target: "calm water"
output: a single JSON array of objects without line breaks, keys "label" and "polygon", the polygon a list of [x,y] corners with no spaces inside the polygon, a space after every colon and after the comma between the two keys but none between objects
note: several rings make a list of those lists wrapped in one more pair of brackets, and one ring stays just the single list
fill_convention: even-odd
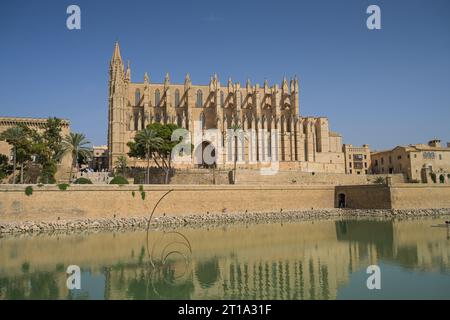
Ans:
[{"label": "calm water", "polygon": [[[110,232],[71,235],[55,234],[32,236],[0,237],[0,299],[361,299],[450,299],[450,229],[430,227],[444,220],[423,219],[404,221],[376,220],[331,220],[278,224],[239,225],[208,229],[178,229],[174,232],[152,231],[147,239],[146,231]],[[66,284],[68,265],[79,265],[81,270],[81,290],[68,290]],[[381,290],[368,290],[366,268],[374,263],[381,269]]]}]

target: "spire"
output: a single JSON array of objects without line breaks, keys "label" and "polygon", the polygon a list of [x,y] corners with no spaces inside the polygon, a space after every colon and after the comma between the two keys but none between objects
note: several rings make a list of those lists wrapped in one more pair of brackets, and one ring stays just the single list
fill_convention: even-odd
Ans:
[{"label": "spire", "polygon": [[130,81],[131,79],[131,75],[130,62],[128,59],[127,63],[127,67],[126,71],[125,80]]},{"label": "spire", "polygon": [[150,80],[149,81],[149,77],[147,73],[148,72],[145,72],[144,77],[144,83],[147,84],[148,84]]},{"label": "spire", "polygon": [[117,62],[115,61],[122,62],[122,60],[120,52],[119,42],[117,41],[116,41],[113,55],[111,61],[112,62]]},{"label": "spire", "polygon": [[184,81],[185,91],[186,91],[190,89],[191,85],[191,81],[189,73],[187,73],[185,77],[185,83]]},{"label": "spire", "polygon": [[188,72],[185,77],[185,83],[190,83],[191,82],[190,75]]},{"label": "spire", "polygon": [[169,73],[166,73],[165,77],[165,81],[168,82],[170,82],[170,78]]},{"label": "spire", "polygon": [[167,89],[169,87],[170,83],[170,78],[169,73],[166,73],[164,83],[164,87]]},{"label": "spire", "polygon": [[284,93],[287,93],[288,91],[288,85],[286,77],[284,75],[282,83],[282,89]]}]

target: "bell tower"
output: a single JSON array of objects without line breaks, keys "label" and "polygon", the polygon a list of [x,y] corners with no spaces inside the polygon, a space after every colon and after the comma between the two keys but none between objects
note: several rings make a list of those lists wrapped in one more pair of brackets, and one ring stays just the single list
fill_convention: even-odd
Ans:
[{"label": "bell tower", "polygon": [[126,92],[124,67],[120,51],[119,43],[116,42],[113,54],[110,62],[109,75],[109,85],[108,108],[108,142],[109,164],[110,171],[112,169],[116,160],[119,155],[124,154],[125,150],[125,102]]}]

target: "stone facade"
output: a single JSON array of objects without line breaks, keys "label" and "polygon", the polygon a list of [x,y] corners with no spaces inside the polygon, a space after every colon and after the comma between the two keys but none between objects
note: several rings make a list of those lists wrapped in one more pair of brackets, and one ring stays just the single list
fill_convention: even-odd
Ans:
[{"label": "stone facade", "polygon": [[108,170],[108,150],[106,145],[101,145],[103,146],[93,146],[92,151],[92,158],[89,164],[89,167],[96,171]]},{"label": "stone facade", "polygon": [[371,165],[371,156],[369,146],[365,144],[361,147],[355,147],[350,144],[343,144],[343,150],[345,158],[345,169],[347,174],[358,174],[356,175],[365,174],[369,174],[371,173],[370,169]]},{"label": "stone facade", "polygon": [[[173,123],[189,131],[194,150],[183,163],[175,166],[192,168],[209,166],[222,167],[230,167],[236,158],[238,163],[248,168],[260,168],[264,163],[276,162],[285,168],[294,168],[302,171],[344,173],[345,169],[342,147],[342,137],[338,134],[330,131],[328,119],[324,117],[304,117],[299,115],[299,83],[297,77],[290,80],[283,79],[282,84],[270,86],[266,80],[263,86],[251,84],[249,80],[242,88],[240,83],[233,83],[230,78],[226,85],[221,85],[217,75],[212,76],[208,85],[193,85],[188,74],[183,84],[172,84],[167,73],[163,84],[151,83],[149,75],[145,73],[143,82],[132,82],[130,64],[125,70],[118,43],[116,43],[110,64],[108,128],[109,167],[112,168],[117,157],[128,153],[127,141],[132,140],[137,131],[154,122]],[[204,158],[205,150],[210,145],[211,154],[214,159],[213,163],[205,163]],[[142,166],[144,162],[134,159],[129,159],[130,166]],[[231,138],[237,129],[242,136]],[[216,132],[211,138],[210,131]]]},{"label": "stone facade", "polygon": [[374,152],[371,154],[372,162],[372,169],[373,173],[378,174],[403,173],[406,177],[407,181],[412,182],[435,183],[450,183],[450,147],[442,147],[440,141],[435,139],[426,144],[418,144],[406,146],[398,146],[391,150]]},{"label": "stone facade", "polygon": [[[47,118],[32,118],[10,117],[0,117],[0,133],[12,127],[15,127],[21,124],[26,126],[39,132],[43,131],[47,122]],[[57,173],[55,177],[58,180],[64,179],[68,179],[70,168],[72,161],[70,154],[66,154],[59,165]],[[4,141],[0,141],[0,154],[7,155],[12,162],[12,149],[11,145]],[[62,120],[62,128],[61,135],[64,136],[70,133],[70,124],[68,120]],[[67,178],[65,175],[67,172]]]}]

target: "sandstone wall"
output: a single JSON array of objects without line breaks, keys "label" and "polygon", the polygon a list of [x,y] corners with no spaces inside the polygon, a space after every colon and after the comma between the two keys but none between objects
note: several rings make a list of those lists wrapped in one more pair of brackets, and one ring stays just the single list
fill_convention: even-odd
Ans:
[{"label": "sandstone wall", "polygon": [[336,186],[335,201],[335,206],[339,208],[339,198],[341,194],[345,196],[345,207],[355,209],[391,209],[391,203],[389,187],[385,185],[380,184],[380,185]]},{"label": "sandstone wall", "polygon": [[339,206],[339,194],[345,195],[346,208],[363,209],[427,209],[450,208],[450,185],[443,185],[437,184],[433,185],[427,184],[412,184],[401,183],[388,186],[383,184],[375,185],[343,186],[336,186],[335,205]]},{"label": "sandstone wall", "polygon": [[402,174],[388,175],[356,175],[333,173],[318,173],[304,172],[292,170],[280,170],[274,175],[261,175],[258,170],[237,170],[237,184],[291,184],[295,185],[297,184],[301,185],[312,184],[316,185],[320,184],[331,185],[338,185],[367,184],[372,183],[378,177],[386,178],[387,176],[391,177],[393,183],[404,183],[404,177]]},{"label": "sandstone wall", "polygon": [[[393,183],[405,183],[403,174],[383,175],[354,175],[335,173],[321,173],[303,172],[299,170],[291,170],[281,169],[273,175],[262,175],[260,170],[256,169],[242,169],[238,167],[236,176],[238,185],[341,185],[364,184],[370,184],[378,177],[386,178],[387,176],[391,177]],[[170,175],[170,184],[209,184],[226,185],[233,179],[229,176],[232,170],[218,169],[214,170],[210,169],[185,169],[181,170],[176,170]],[[150,183],[155,184],[164,184],[164,173],[156,168],[151,168],[151,179]],[[143,183],[144,179],[144,169],[136,169],[132,172],[135,178],[135,183]]]},{"label": "sandstone wall", "polygon": [[450,208],[450,185],[441,185],[437,184],[433,185],[425,184],[399,184],[391,186],[391,195],[392,207],[396,209],[426,208]]},{"label": "sandstone wall", "polygon": [[230,214],[237,212],[265,212],[285,210],[296,210],[316,208],[334,208],[334,186],[232,186],[169,185],[149,185],[143,187],[145,194],[143,199],[138,185],[87,185],[71,186],[65,191],[59,190],[57,186],[45,186],[41,187],[33,186],[33,195],[27,196],[24,191],[25,186],[14,185],[0,186],[0,221],[41,220],[84,218],[105,218],[149,215],[154,206],[161,196],[169,190],[174,190],[165,197],[156,210],[155,217],[162,214],[173,215],[201,214],[226,212]]}]

